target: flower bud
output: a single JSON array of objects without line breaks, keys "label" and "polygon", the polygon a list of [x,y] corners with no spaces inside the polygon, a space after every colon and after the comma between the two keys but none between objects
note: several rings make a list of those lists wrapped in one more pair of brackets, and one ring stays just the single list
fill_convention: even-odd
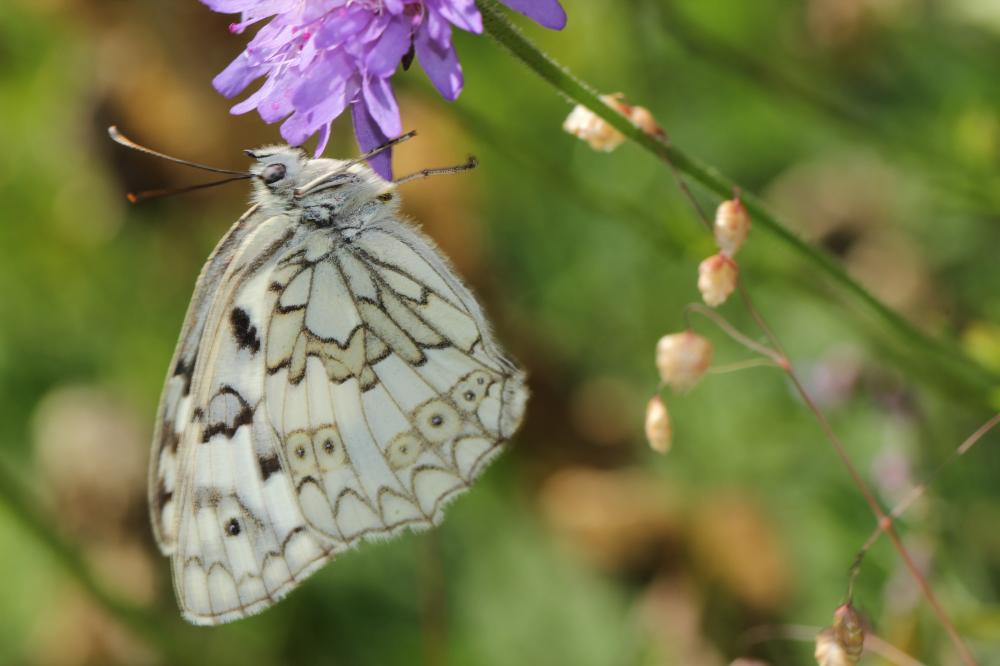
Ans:
[{"label": "flower bud", "polygon": [[836,638],[833,629],[828,628],[821,631],[816,638],[816,646],[814,654],[818,666],[850,666],[855,662],[850,661],[844,649],[839,643]]},{"label": "flower bud", "polygon": [[865,634],[863,621],[859,613],[851,604],[847,603],[837,608],[833,618],[833,630],[835,638],[844,651],[851,664],[857,663],[863,654]]},{"label": "flower bud", "polygon": [[[589,143],[593,149],[605,152],[612,151],[624,142],[625,136],[585,106],[577,105],[563,123],[563,130]],[[644,107],[631,105],[626,102],[623,93],[615,93],[599,97],[605,104],[620,114],[629,119],[631,123],[647,134],[661,137],[665,134],[650,111]]]},{"label": "flower bud", "polygon": [[[563,124],[563,130],[587,142],[595,150],[606,152],[610,152],[623,143],[625,139],[624,135],[586,107],[578,104],[571,112]],[[600,98],[609,106],[622,115],[628,115],[630,108],[621,101],[622,94],[618,93],[614,95],[605,95]]]},{"label": "flower bud", "polygon": [[632,123],[647,134],[655,136],[664,136],[663,130],[657,122],[652,114],[647,108],[640,106],[633,106],[627,114]]},{"label": "flower bud", "polygon": [[738,272],[737,264],[729,257],[724,254],[718,254],[705,259],[699,266],[698,287],[705,303],[711,307],[716,307],[724,303],[736,287]]},{"label": "flower bud", "polygon": [[717,209],[714,224],[714,234],[717,245],[722,253],[732,258],[746,240],[751,224],[751,220],[745,208],[738,198],[722,202]]},{"label": "flower bud", "polygon": [[686,390],[694,386],[710,365],[713,348],[709,341],[691,331],[685,331],[681,333],[663,336],[658,342],[656,348],[656,365],[663,383],[672,386],[678,390]]},{"label": "flower bud", "polygon": [[667,408],[660,396],[656,395],[647,404],[645,423],[645,432],[650,448],[659,453],[666,453],[670,448],[672,441],[672,426]]}]

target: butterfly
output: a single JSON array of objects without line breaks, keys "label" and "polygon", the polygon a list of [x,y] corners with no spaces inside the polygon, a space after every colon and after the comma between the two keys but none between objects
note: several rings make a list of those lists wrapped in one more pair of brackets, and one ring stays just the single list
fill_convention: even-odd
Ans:
[{"label": "butterfly", "polygon": [[[397,183],[383,180],[362,161],[311,158],[299,148],[275,146],[247,152],[255,162],[244,176],[253,182],[253,206],[225,233],[200,273],[168,374],[157,415],[149,477],[149,499],[153,531],[161,552],[171,559],[175,591],[184,619],[203,626],[228,622],[266,610],[327,561],[362,542],[388,538],[406,529],[422,530],[440,522],[446,504],[467,489],[520,425],[528,396],[523,370],[500,348],[477,301],[436,247],[401,215]],[[129,141],[111,130],[120,144]]]}]

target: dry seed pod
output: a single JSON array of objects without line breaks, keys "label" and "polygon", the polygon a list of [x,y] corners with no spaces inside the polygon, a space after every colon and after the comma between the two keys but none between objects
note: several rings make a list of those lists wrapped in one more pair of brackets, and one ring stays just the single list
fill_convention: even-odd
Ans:
[{"label": "dry seed pod", "polygon": [[716,242],[721,252],[726,255],[732,257],[746,241],[751,224],[750,218],[745,208],[738,198],[722,202],[717,209],[714,224],[714,234]]},{"label": "dry seed pod", "polygon": [[[612,151],[624,142],[625,136],[584,105],[576,105],[563,124],[563,130],[587,142],[593,149],[604,152]],[[663,137],[664,133],[651,112],[645,107],[631,105],[625,102],[623,93],[615,93],[599,97],[605,104],[630,120],[632,124],[647,134]]]},{"label": "dry seed pod", "polygon": [[738,276],[738,267],[734,260],[723,254],[718,254],[705,259],[699,266],[698,287],[704,301],[709,307],[716,307],[724,303],[735,289]]},{"label": "dry seed pod", "polygon": [[634,125],[648,134],[656,136],[664,136],[663,130],[659,125],[652,114],[647,108],[639,106],[632,107],[627,115]]},{"label": "dry seed pod", "polygon": [[816,638],[816,646],[814,654],[818,666],[851,666],[852,662],[849,658],[844,649],[837,640],[833,629],[828,628],[821,631]]},{"label": "dry seed pod", "polygon": [[713,349],[710,341],[690,331],[663,336],[658,342],[656,348],[656,365],[663,383],[671,386],[678,390],[685,390],[693,387],[709,367]]},{"label": "dry seed pod", "polygon": [[833,631],[836,639],[844,651],[851,664],[857,663],[863,654],[865,634],[862,618],[858,612],[851,604],[847,603],[837,608],[833,618]]},{"label": "dry seed pod", "polygon": [[[577,104],[563,123],[563,130],[585,141],[595,150],[609,153],[623,143],[625,139],[624,135],[588,108]],[[630,107],[621,102],[621,93],[613,95],[605,95],[601,98],[606,104],[627,117]]]},{"label": "dry seed pod", "polygon": [[672,426],[666,406],[662,399],[656,394],[647,404],[645,423],[645,432],[650,448],[659,453],[666,453],[670,448],[672,441]]}]

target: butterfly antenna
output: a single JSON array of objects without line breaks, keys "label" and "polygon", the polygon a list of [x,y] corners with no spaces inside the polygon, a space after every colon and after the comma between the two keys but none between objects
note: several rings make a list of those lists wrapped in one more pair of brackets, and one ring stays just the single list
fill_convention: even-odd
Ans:
[{"label": "butterfly antenna", "polygon": [[215,181],[177,188],[168,188],[142,191],[137,193],[128,192],[126,197],[130,203],[135,204],[152,199],[162,198],[197,190],[216,186],[239,180],[243,180],[252,177],[248,174],[242,174],[240,175],[231,177]]},{"label": "butterfly antenna", "polygon": [[170,156],[141,145],[133,141],[120,133],[116,126],[109,126],[108,133],[111,139],[119,144],[134,150],[169,161],[204,170],[214,172],[246,177],[253,175],[246,171],[240,171],[218,168]]},{"label": "butterfly antenna", "polygon": [[375,156],[389,149],[398,144],[408,140],[416,136],[417,134],[416,130],[412,130],[392,139],[391,139],[367,152],[347,162],[342,168],[347,168],[353,165],[366,161]]},{"label": "butterfly antenna", "polygon": [[478,159],[474,156],[469,156],[467,162],[463,164],[455,166],[438,168],[428,168],[398,179],[394,181],[395,186],[401,185],[411,181],[425,178],[436,175],[451,174],[459,173],[471,170],[478,166]]},{"label": "butterfly antenna", "polygon": [[296,191],[296,196],[301,196],[309,192],[318,185],[328,180],[331,176],[344,171],[354,165],[361,163],[398,144],[415,137],[417,133],[414,129],[393,139],[391,139],[371,150],[349,161],[329,172],[325,173],[300,187]]}]

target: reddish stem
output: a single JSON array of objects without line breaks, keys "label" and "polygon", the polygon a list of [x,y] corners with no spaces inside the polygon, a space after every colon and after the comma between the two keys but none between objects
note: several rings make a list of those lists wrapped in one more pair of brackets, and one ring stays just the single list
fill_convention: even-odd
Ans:
[{"label": "reddish stem", "polygon": [[[881,507],[871,490],[850,459],[842,442],[837,435],[825,415],[814,402],[799,379],[792,365],[782,351],[786,360],[785,371],[800,397],[816,418],[835,451],[876,518],[880,529],[887,534],[913,578],[921,589],[928,603],[949,636],[964,663],[968,666],[977,666],[977,662],[965,643],[937,598],[931,586],[916,564],[900,538],[893,524],[893,520]],[[748,292],[741,282],[740,293],[746,306],[774,347],[781,352],[781,347],[774,333],[767,326],[759,312],[755,308]]]},{"label": "reddish stem", "polygon": [[[887,515],[849,457],[844,446],[827,419],[803,386],[777,337],[754,305],[747,289],[740,278],[738,285],[741,297],[747,309],[774,349],[780,354],[782,361],[779,365],[786,373],[801,398],[816,418],[839,458],[876,518],[880,529],[888,535],[910,573],[921,589],[930,606],[947,633],[966,666],[978,666],[977,662],[956,629],[934,593],[930,585],[915,563],[896,531],[891,517]],[[703,225],[711,231],[712,223],[676,168],[667,157],[662,157],[670,168],[677,185],[693,207]]]}]

